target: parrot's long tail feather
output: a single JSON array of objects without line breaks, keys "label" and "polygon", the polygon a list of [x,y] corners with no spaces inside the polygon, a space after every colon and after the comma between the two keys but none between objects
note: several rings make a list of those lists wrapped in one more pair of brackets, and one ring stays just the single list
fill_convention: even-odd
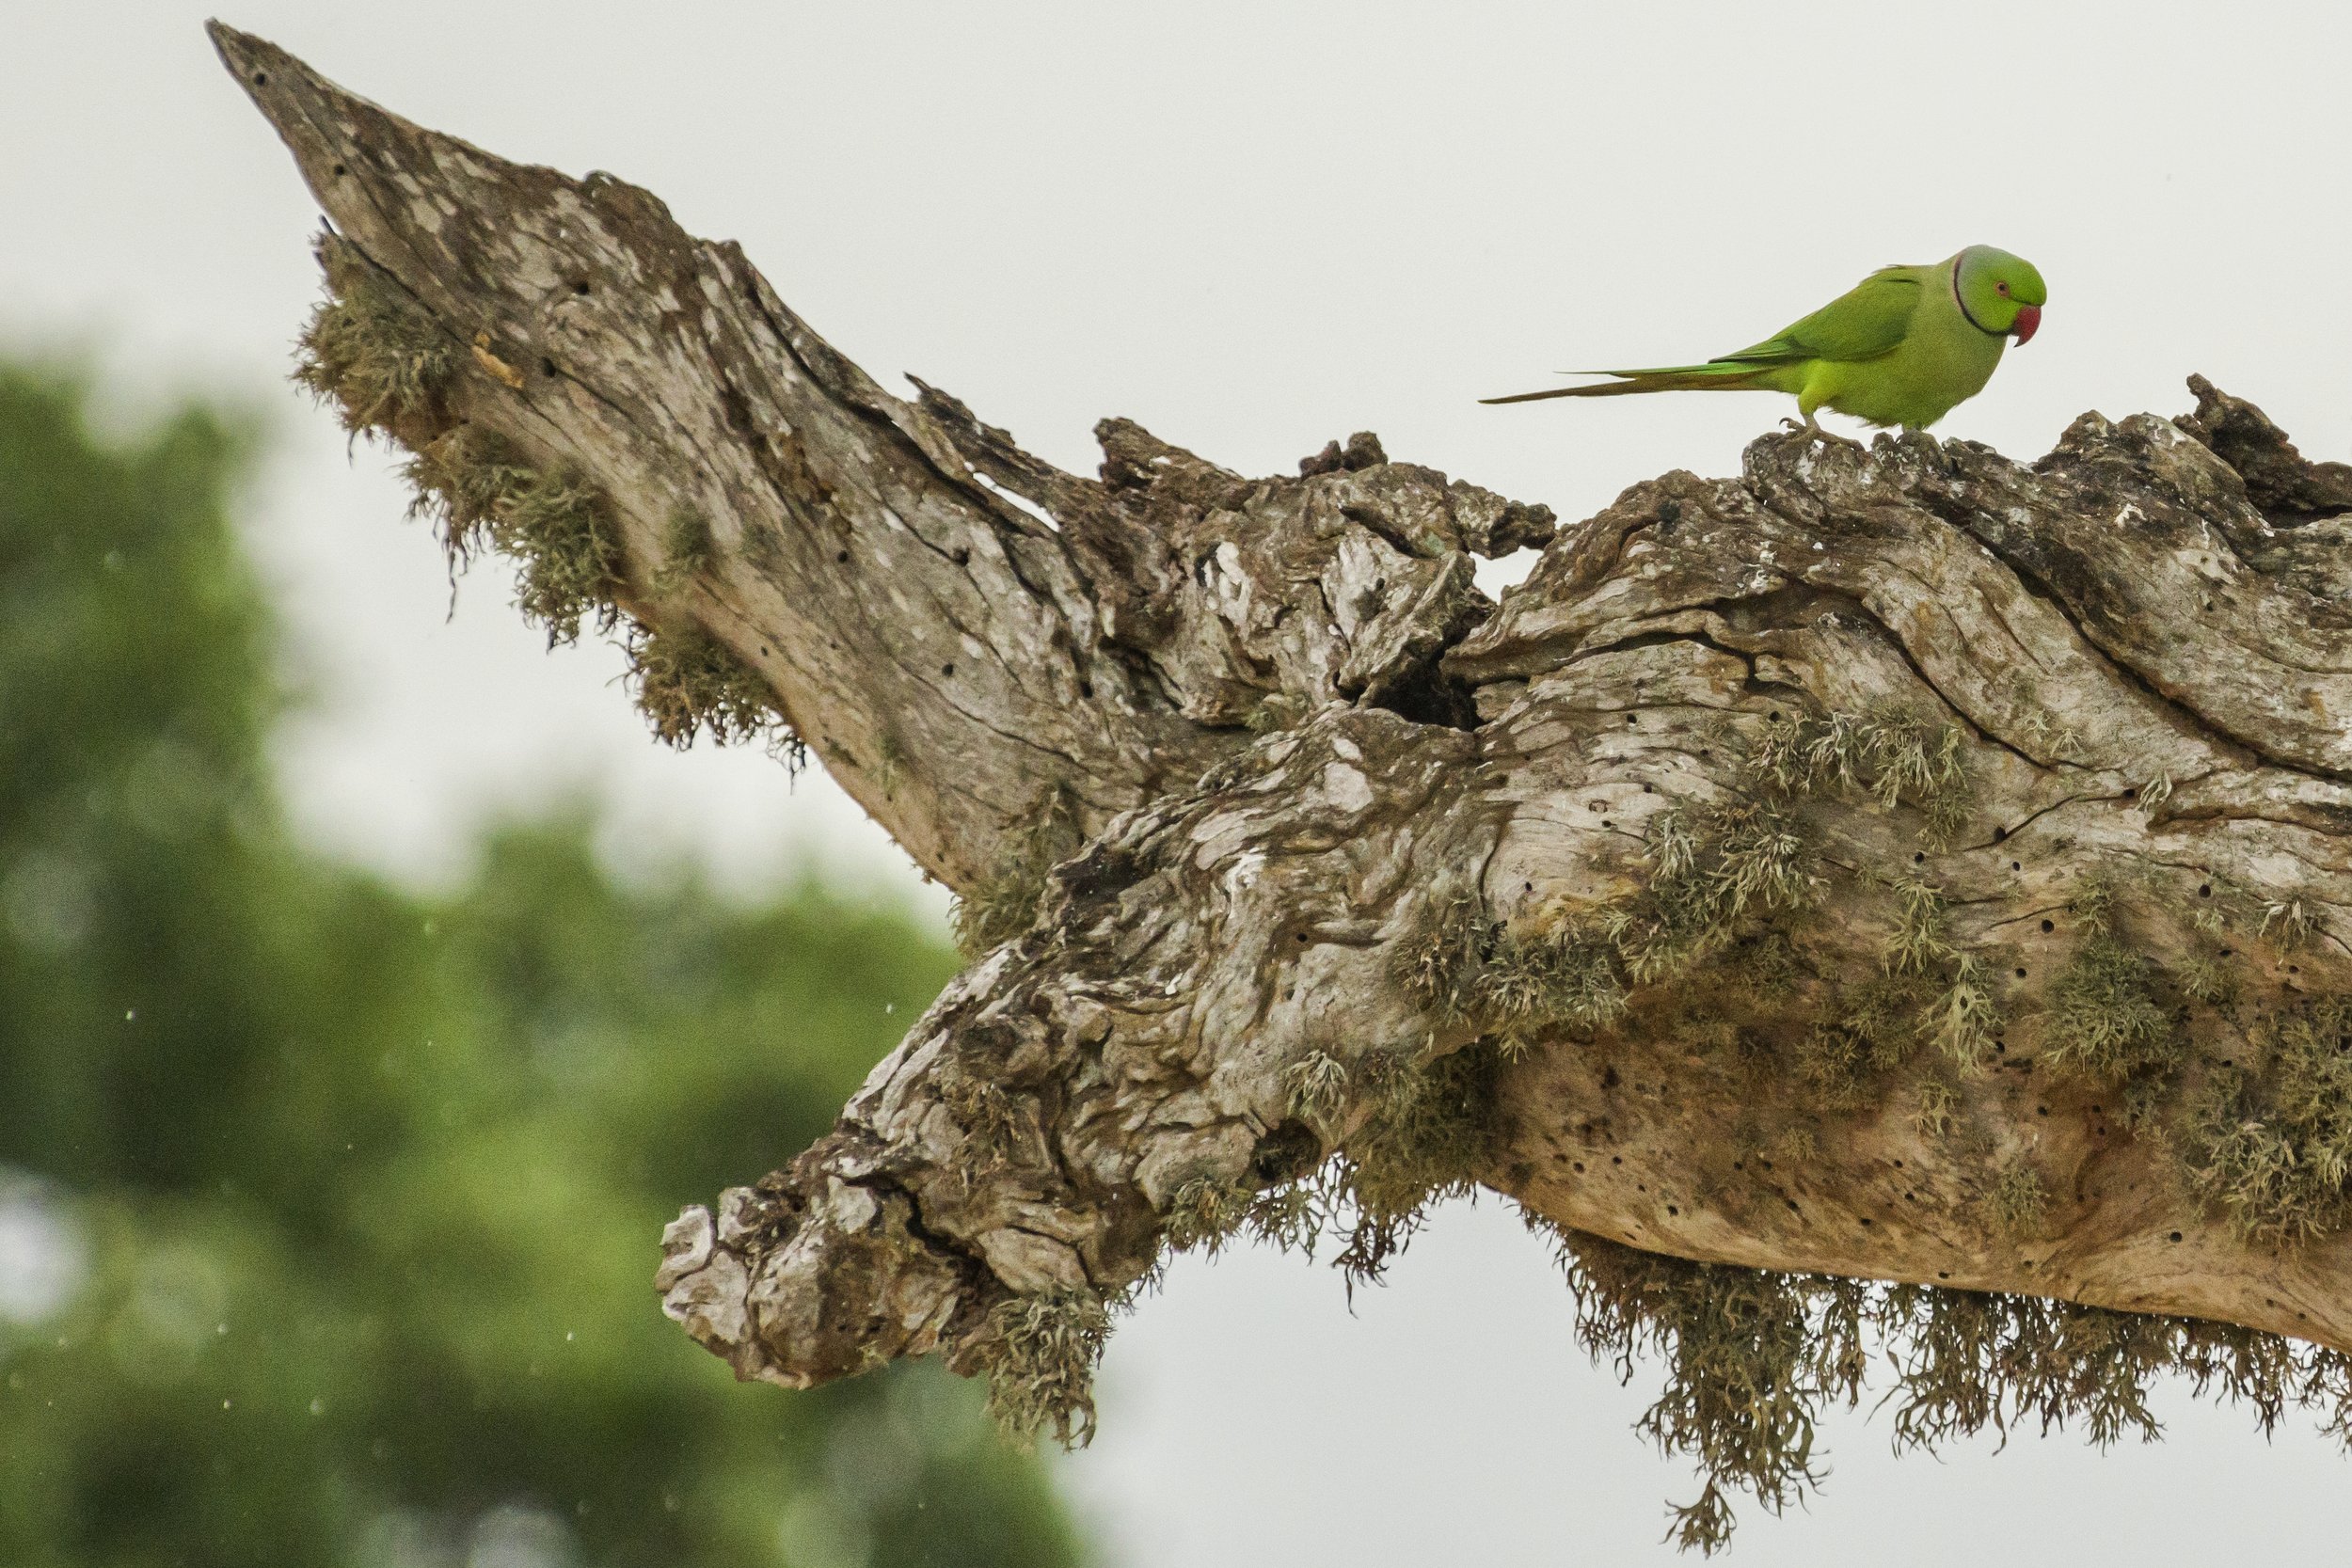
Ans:
[{"label": "parrot's long tail feather", "polygon": [[1601,397],[1679,389],[1748,389],[1762,387],[1761,378],[1777,367],[1713,365],[1668,368],[1644,371],[1597,372],[1621,378],[1598,384],[1564,388],[1481,400],[1483,404],[1499,404],[1570,397]]}]

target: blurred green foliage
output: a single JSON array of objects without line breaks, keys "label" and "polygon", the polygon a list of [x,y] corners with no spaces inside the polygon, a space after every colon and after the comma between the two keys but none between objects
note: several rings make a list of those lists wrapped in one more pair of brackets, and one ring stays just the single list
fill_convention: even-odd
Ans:
[{"label": "blurred green foliage", "polygon": [[846,1094],[949,974],[950,956],[904,920],[800,886],[762,910],[721,903],[688,881],[651,893],[617,886],[597,865],[577,817],[497,834],[462,894],[427,900],[316,858],[293,842],[272,796],[262,747],[278,706],[270,621],[226,511],[253,443],[218,415],[193,407],[129,445],[94,438],[73,381],[0,367],[0,1560],[13,1568],[332,1564],[896,1565],[1071,1564],[1080,1554],[1037,1467],[994,1440],[972,1387],[922,1366],[806,1395],[743,1386],[660,1315],[651,1285],[659,1229],[681,1206],[782,1162],[828,1125]]}]

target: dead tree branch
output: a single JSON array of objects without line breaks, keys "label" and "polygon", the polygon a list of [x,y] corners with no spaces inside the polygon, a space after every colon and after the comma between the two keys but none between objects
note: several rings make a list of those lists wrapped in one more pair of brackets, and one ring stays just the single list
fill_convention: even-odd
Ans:
[{"label": "dead tree branch", "polygon": [[[2259,411],[2198,381],[2192,417],[2082,418],[2030,467],[1964,441],[1759,439],[1735,480],[1667,474],[1575,527],[1352,439],[1278,479],[1245,479],[1111,420],[1099,478],[1058,472],[941,393],[891,397],[795,317],[733,245],[691,240],[644,191],[506,163],[355,99],[267,43],[216,27],[221,55],[288,145],[332,225],[304,374],[363,429],[404,446],[456,550],[490,544],[522,562],[525,608],[564,635],[588,616],[629,630],[649,712],[670,736],[781,724],[964,903],[978,955],[811,1150],[672,1227],[660,1278],[669,1311],[741,1374],[802,1386],[916,1354],[991,1372],[1009,1418],[1081,1435],[1105,1314],[1174,1247],[1341,1226],[1346,1264],[1374,1275],[1432,1195],[1484,1184],[1570,1238],[1598,1347],[1694,1343],[1689,1292],[1806,1323],[1804,1344],[1847,1343],[1858,1279],[1928,1288],[1871,1296],[1918,1349],[1906,1419],[1931,1434],[2032,1412],[2122,1420],[2151,1369],[2187,1367],[2257,1401],[2340,1399],[2352,1332],[2352,469],[2306,462]],[[1804,1475],[1801,1448],[1741,1459],[1698,1396],[1660,1435],[1775,1500]],[[1533,546],[1542,562],[1497,606],[1473,586],[1470,557]],[[2076,1384],[2019,1382],[1996,1344],[2075,1369]],[[1792,1359],[1771,1375],[1836,1393],[1844,1368]],[[1711,1544],[1721,1501],[1701,1501],[1688,1529]],[[1963,1362],[1994,1403],[1952,1402]],[[1747,1269],[1812,1283],[1756,1295]]]}]

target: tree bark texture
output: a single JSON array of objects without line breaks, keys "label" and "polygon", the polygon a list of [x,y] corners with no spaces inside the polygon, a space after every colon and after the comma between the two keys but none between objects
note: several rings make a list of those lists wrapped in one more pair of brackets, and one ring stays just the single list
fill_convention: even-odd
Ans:
[{"label": "tree bark texture", "polygon": [[[1998,1292],[2232,1323],[2352,1351],[2344,1159],[2352,1147],[2352,468],[2307,462],[2257,410],[2198,381],[2191,417],[2081,418],[2030,467],[1967,441],[1761,437],[1734,479],[1665,474],[1575,526],[1352,439],[1276,478],[1248,479],[1110,420],[1097,478],[1057,471],[937,390],[897,399],[817,337],[731,245],[690,239],[645,191],[507,163],[350,96],[268,43],[217,27],[221,55],[288,145],[329,220],[329,271],[405,322],[413,380],[346,414],[421,454],[494,437],[507,472],[564,475],[596,517],[596,604],[740,677],[920,864],[959,893],[986,945],[809,1150],[670,1227],[659,1278],[669,1312],[739,1374],[803,1387],[910,1354],[1028,1378],[1045,1419],[1084,1402],[1051,1379],[1169,1247],[1310,1223],[1298,1183],[1340,1182],[1356,1266],[1374,1272],[1429,1192],[1481,1183],[1564,1230],[1700,1262]],[[1472,557],[1541,547],[1534,573],[1493,603],[1473,583]],[[523,503],[423,478],[452,511],[512,524]]]}]

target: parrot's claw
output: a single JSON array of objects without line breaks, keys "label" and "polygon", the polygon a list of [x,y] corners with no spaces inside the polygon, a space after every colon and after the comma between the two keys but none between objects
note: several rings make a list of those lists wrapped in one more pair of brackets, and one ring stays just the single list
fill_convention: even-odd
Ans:
[{"label": "parrot's claw", "polygon": [[1860,442],[1822,428],[1813,420],[1801,420],[1786,416],[1781,422],[1789,431],[1827,444],[1844,446],[1860,451],[1865,450]]}]

